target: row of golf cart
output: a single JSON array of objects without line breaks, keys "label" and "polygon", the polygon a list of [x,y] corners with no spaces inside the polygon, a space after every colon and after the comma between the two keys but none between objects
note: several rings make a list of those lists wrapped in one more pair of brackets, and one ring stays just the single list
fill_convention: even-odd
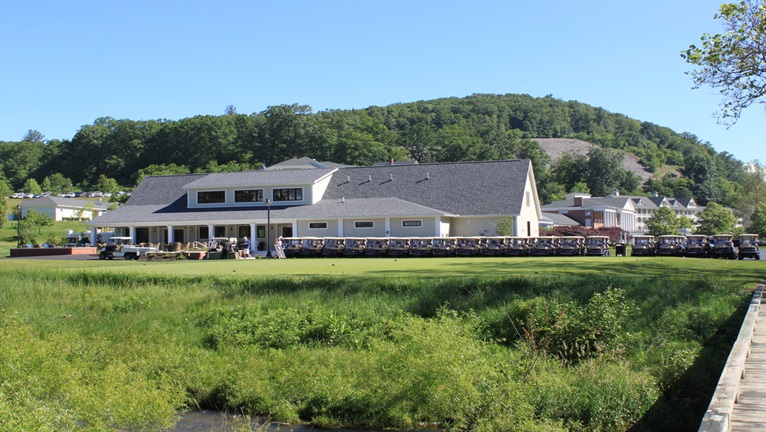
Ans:
[{"label": "row of golf cart", "polygon": [[605,236],[593,236],[589,237],[573,236],[562,237],[548,236],[534,238],[518,237],[481,237],[427,237],[405,238],[388,237],[374,238],[302,237],[284,237],[279,240],[286,257],[376,257],[483,256],[608,256],[610,252],[610,238]]},{"label": "row of golf cart", "polygon": [[736,237],[730,234],[717,234],[712,236],[700,235],[665,235],[657,237],[646,235],[637,235],[633,236],[632,256],[665,256],[711,258],[738,259],[752,258],[758,260],[760,259],[759,238],[758,234],[742,234]]}]

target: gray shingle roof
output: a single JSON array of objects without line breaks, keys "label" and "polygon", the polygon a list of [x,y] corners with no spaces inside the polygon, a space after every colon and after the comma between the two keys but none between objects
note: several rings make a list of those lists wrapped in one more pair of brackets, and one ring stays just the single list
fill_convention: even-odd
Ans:
[{"label": "gray shingle roof", "polygon": [[510,215],[519,214],[524,200],[524,187],[530,167],[530,160],[514,160],[512,161],[495,161],[361,167],[341,168],[334,173],[324,197],[328,199],[353,198],[372,198],[393,197],[459,215]]},{"label": "gray shingle roof", "polygon": [[96,201],[85,200],[70,198],[63,198],[50,196],[40,198],[30,201],[26,201],[22,202],[22,207],[27,207],[23,204],[31,204],[37,207],[47,205],[59,207],[73,207],[77,208],[81,207],[84,208],[90,205],[95,210],[107,210],[107,204],[100,204]]},{"label": "gray shingle roof", "polygon": [[[290,206],[272,205],[271,218],[286,219],[305,219],[351,217],[365,217],[483,215],[519,215],[524,198],[524,188],[531,164],[528,160],[484,162],[341,168],[336,171],[330,169],[246,172],[222,177],[217,174],[198,174],[146,177],[126,204],[93,220],[93,224],[128,224],[132,223],[157,224],[172,222],[217,221],[252,221],[266,219],[266,211],[262,206],[247,208],[188,209],[185,188],[227,184],[247,178],[250,182],[241,186],[268,185],[267,180],[279,184],[311,182],[333,172],[326,192],[321,201],[314,205]],[[261,172],[266,176],[251,176]]]},{"label": "gray shingle roof", "polygon": [[[271,207],[271,220],[286,219],[312,219],[335,218],[432,216],[450,216],[450,214],[395,198],[375,198],[367,199],[323,200],[315,205],[284,207]],[[228,221],[242,223],[249,221],[263,220],[267,218],[267,210],[262,207],[254,208],[220,209],[195,209],[191,210],[174,206],[150,205],[124,205],[117,210],[107,213],[92,221],[95,224],[120,224],[143,223],[149,225],[160,225],[170,223],[183,223],[203,221],[216,222]]]}]

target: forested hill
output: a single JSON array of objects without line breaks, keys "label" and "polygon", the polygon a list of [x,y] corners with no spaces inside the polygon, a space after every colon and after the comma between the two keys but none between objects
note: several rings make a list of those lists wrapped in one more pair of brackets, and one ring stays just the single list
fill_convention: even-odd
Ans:
[{"label": "forested hill", "polygon": [[[676,133],[670,129],[574,101],[509,94],[505,95],[474,95],[463,98],[448,98],[353,110],[331,110],[313,113],[311,107],[299,105],[279,105],[251,115],[238,114],[232,106],[221,116],[199,116],[176,121],[162,120],[140,121],[99,118],[91,125],[83,126],[71,139],[46,141],[40,132],[30,131],[22,142],[0,143],[0,169],[14,190],[28,189],[30,178],[48,190],[64,187],[69,180],[84,189],[107,189],[115,183],[131,188],[145,174],[230,171],[256,168],[298,156],[358,165],[366,165],[391,159],[401,160],[416,159],[422,162],[527,158],[533,161],[541,195],[546,199],[556,198],[574,188],[587,189],[596,194],[618,187],[627,192],[655,191],[665,195],[693,196],[703,203],[712,200],[729,205],[736,203],[744,165],[727,153],[718,153],[693,135]],[[617,151],[634,153],[650,171],[669,165],[679,166],[682,176],[671,175],[642,184],[637,178],[607,169]],[[593,151],[587,156],[567,158],[551,166],[549,156],[531,138],[577,138],[615,151]]]}]

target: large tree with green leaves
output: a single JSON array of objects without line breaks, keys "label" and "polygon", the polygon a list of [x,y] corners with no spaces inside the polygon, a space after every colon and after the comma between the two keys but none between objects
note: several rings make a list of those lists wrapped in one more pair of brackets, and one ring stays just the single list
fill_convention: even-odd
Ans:
[{"label": "large tree with green leaves", "polygon": [[763,98],[766,94],[766,62],[763,58],[766,54],[766,7],[762,0],[743,0],[737,3],[728,3],[721,5],[719,11],[714,17],[720,20],[726,33],[721,34],[703,34],[700,47],[692,44],[681,56],[689,63],[697,68],[690,73],[696,87],[709,86],[719,91],[723,99],[721,105],[722,109],[718,116],[724,123],[736,123],[743,109],[755,103],[764,103]]},{"label": "large tree with green leaves", "polygon": [[656,210],[654,214],[647,219],[646,224],[650,234],[655,236],[677,234],[680,227],[680,222],[673,211],[673,210],[667,207],[661,207]]},{"label": "large tree with green leaves", "polygon": [[703,211],[699,213],[699,222],[698,233],[709,235],[733,232],[736,224],[736,218],[730,209],[728,209],[716,203],[711,202]]},{"label": "large tree with green leaves", "polygon": [[762,237],[766,237],[766,202],[760,202],[755,208],[751,216],[751,223],[747,231],[758,234]]}]

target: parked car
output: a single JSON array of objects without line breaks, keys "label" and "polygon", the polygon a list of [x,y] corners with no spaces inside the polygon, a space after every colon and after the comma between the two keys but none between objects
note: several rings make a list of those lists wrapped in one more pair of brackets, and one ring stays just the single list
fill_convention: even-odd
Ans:
[{"label": "parked car", "polygon": [[366,255],[367,244],[367,240],[364,238],[346,238],[345,247],[343,253],[344,256],[353,257],[360,257]]},{"label": "parked car", "polygon": [[654,236],[650,235],[633,235],[632,238],[632,249],[631,256],[656,256],[656,241]]},{"label": "parked car", "polygon": [[422,257],[427,256],[431,256],[433,252],[433,239],[429,237],[425,237],[423,238],[412,238],[410,246],[411,255],[416,256]]},{"label": "parked car", "polygon": [[324,239],[322,251],[322,256],[329,257],[337,257],[342,255],[345,247],[345,239],[336,237],[328,237]]},{"label": "parked car", "polygon": [[281,241],[284,253],[286,258],[296,257],[301,255],[301,252],[303,247],[303,243],[301,238],[282,237]]},{"label": "parked car", "polygon": [[587,256],[610,256],[610,240],[608,236],[589,236],[586,238]]},{"label": "parked car", "polygon": [[128,260],[132,259],[136,260],[141,256],[147,253],[155,252],[158,250],[153,247],[138,246],[133,244],[131,237],[115,237],[110,238],[107,243],[99,252],[99,259],[104,260],[108,259],[110,260],[116,257]]},{"label": "parked car", "polygon": [[303,257],[316,257],[321,255],[323,249],[324,239],[316,237],[304,237],[300,254]]},{"label": "parked car", "polygon": [[707,236],[703,235],[687,235],[685,256],[689,257],[693,257],[704,258],[710,257],[710,245],[708,241]]},{"label": "parked car", "polygon": [[760,261],[760,253],[758,244],[759,242],[759,236],[756,234],[742,234],[738,236],[739,243],[738,248],[738,259],[741,260],[745,258],[753,258]]},{"label": "parked car", "polygon": [[733,236],[730,234],[717,234],[711,236],[709,242],[712,243],[710,256],[714,258],[720,258],[737,259],[738,255],[733,243]]},{"label": "parked car", "polygon": [[386,256],[388,255],[389,245],[390,239],[385,237],[379,238],[367,238],[367,256],[377,257]]},{"label": "parked car", "polygon": [[534,247],[534,243],[528,238],[524,237],[511,237],[508,241],[507,256],[530,256],[532,251]]},{"label": "parked car", "polygon": [[433,238],[433,255],[438,256],[454,256],[456,252],[457,246],[457,239],[453,237],[443,237],[439,238]]},{"label": "parked car", "polygon": [[506,255],[508,249],[508,245],[509,237],[490,237],[486,238],[484,249],[484,254],[488,256],[502,256]]},{"label": "parked car", "polygon": [[537,238],[535,242],[534,248],[532,254],[536,256],[553,256],[558,255],[559,251],[559,241],[558,237],[550,236],[543,236]]},{"label": "parked car", "polygon": [[672,256],[681,257],[685,255],[686,251],[686,237],[679,235],[663,235],[658,237],[657,246],[657,256]]},{"label": "parked car", "polygon": [[484,245],[484,237],[456,237],[456,254],[460,256],[478,256],[483,253]]},{"label": "parked car", "polygon": [[581,236],[565,236],[560,238],[559,255],[566,256],[581,256],[585,255],[586,248],[585,247],[585,238]]},{"label": "parked car", "polygon": [[389,243],[388,251],[388,255],[391,256],[397,257],[410,255],[411,242],[409,238],[390,238]]}]

